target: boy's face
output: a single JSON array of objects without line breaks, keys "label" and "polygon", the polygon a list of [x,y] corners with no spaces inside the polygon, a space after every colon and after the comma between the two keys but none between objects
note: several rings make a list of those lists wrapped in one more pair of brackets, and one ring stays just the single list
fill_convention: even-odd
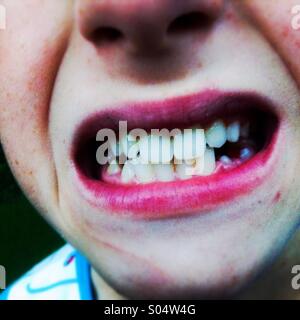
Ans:
[{"label": "boy's face", "polygon": [[[7,29],[0,32],[0,134],[9,162],[20,184],[48,221],[63,234],[66,239],[86,254],[96,271],[123,295],[130,297],[195,297],[230,294],[246,284],[279,252],[299,222],[300,180],[297,175],[300,157],[300,71],[299,60],[300,32],[292,29],[290,11],[297,1],[286,1],[136,0],[76,0],[2,0],[7,10]],[[181,125],[184,129],[195,123],[201,129],[207,119],[229,121],[227,117],[232,111],[239,122],[246,117],[255,130],[247,136],[244,150],[251,153],[251,159],[239,164],[239,157],[223,172],[181,180],[128,185],[121,181],[116,184],[91,173],[95,155],[89,150],[87,137],[95,140],[96,131],[120,120],[128,120],[130,127],[146,128]]]}]

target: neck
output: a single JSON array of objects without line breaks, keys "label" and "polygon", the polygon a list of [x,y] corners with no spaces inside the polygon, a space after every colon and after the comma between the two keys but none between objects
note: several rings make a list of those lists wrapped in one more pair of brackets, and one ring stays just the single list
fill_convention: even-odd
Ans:
[{"label": "neck", "polygon": [[92,280],[96,293],[97,299],[100,300],[125,300],[125,297],[122,296],[116,291],[105,281],[103,279],[92,267],[91,274]]}]

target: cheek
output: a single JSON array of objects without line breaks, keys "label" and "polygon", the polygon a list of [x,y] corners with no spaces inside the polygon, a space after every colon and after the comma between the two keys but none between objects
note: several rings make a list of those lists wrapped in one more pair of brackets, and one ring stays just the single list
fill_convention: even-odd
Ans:
[{"label": "cheek", "polygon": [[[67,5],[59,6],[56,0],[33,7],[21,5],[25,8],[18,8],[18,12],[24,12],[21,16],[11,14],[10,22],[7,29],[3,34],[0,45],[0,67],[1,71],[0,78],[1,87],[0,98],[0,137],[11,166],[22,187],[37,205],[44,207],[46,199],[46,189],[54,191],[55,177],[51,159],[51,150],[48,141],[48,108],[54,82],[59,66],[69,32],[68,16],[71,11]],[[8,14],[16,9],[16,2],[11,1],[6,4]],[[62,9],[55,17],[53,23],[47,24],[49,18],[51,22],[53,11]],[[33,14],[38,17],[40,21],[29,22]],[[28,1],[28,5],[35,1]],[[52,5],[57,5],[56,9]]]},{"label": "cheek", "polygon": [[281,56],[292,74],[298,83],[300,85],[300,30],[295,30],[292,26],[293,15],[291,10],[295,5],[299,5],[299,0],[272,1],[266,0],[247,0],[243,2],[242,7],[254,22],[261,30],[265,37],[269,40],[276,50]]},{"label": "cheek", "polygon": [[291,8],[295,5],[294,1],[287,1],[287,3],[281,3],[276,9],[274,6],[274,14],[273,19],[275,20],[270,19],[269,31],[273,40],[275,47],[278,48],[279,53],[284,57],[287,64],[290,70],[294,75],[300,85],[300,30],[294,30],[292,27],[292,19]]}]

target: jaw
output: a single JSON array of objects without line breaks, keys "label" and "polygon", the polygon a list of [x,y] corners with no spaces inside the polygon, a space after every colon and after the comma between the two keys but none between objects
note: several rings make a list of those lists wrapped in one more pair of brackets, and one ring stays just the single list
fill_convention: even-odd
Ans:
[{"label": "jaw", "polygon": [[[292,234],[296,219],[289,220],[285,206],[280,203],[274,206],[271,195],[263,197],[256,195],[248,203],[244,201],[236,205],[233,218],[233,210],[216,212],[212,215],[195,215],[191,217],[147,222],[139,221],[124,223],[117,223],[115,219],[104,222],[103,216],[101,226],[96,224],[84,227],[82,231],[88,239],[87,244],[83,248],[97,271],[105,281],[121,294],[130,298],[192,298],[196,299],[205,298],[218,298],[231,297],[239,292],[256,278],[258,274],[268,266],[283,246],[287,238],[278,235]],[[279,218],[271,223],[273,217],[279,215],[285,216],[282,222]],[[270,185],[259,191],[265,194]],[[263,200],[264,204],[256,205]]]}]

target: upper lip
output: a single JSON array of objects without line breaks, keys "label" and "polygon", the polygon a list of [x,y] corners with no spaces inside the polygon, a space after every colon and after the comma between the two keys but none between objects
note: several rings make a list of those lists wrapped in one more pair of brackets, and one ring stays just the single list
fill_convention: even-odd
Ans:
[{"label": "upper lip", "polygon": [[136,103],[128,103],[120,107],[97,112],[84,119],[75,130],[70,156],[74,169],[76,184],[81,195],[90,204],[108,212],[125,215],[131,215],[142,218],[162,218],[187,214],[208,212],[212,210],[250,192],[260,185],[271,173],[276,161],[276,146],[278,141],[280,121],[279,120],[271,140],[267,147],[256,155],[253,159],[230,172],[221,173],[206,177],[199,177],[183,181],[176,181],[165,183],[154,183],[147,185],[139,185],[123,186],[112,185],[92,179],[85,174],[78,162],[78,152],[89,139],[94,139],[99,129],[106,128],[117,130],[118,122],[125,119],[128,123],[128,129],[139,127],[146,129],[187,127],[192,123],[206,124],[213,120],[216,114],[220,117],[230,115],[240,110],[249,111],[254,105],[256,109],[268,112],[278,119],[280,118],[275,104],[268,99],[253,92],[222,92],[214,90],[209,90],[197,94],[168,99],[163,101]]}]

